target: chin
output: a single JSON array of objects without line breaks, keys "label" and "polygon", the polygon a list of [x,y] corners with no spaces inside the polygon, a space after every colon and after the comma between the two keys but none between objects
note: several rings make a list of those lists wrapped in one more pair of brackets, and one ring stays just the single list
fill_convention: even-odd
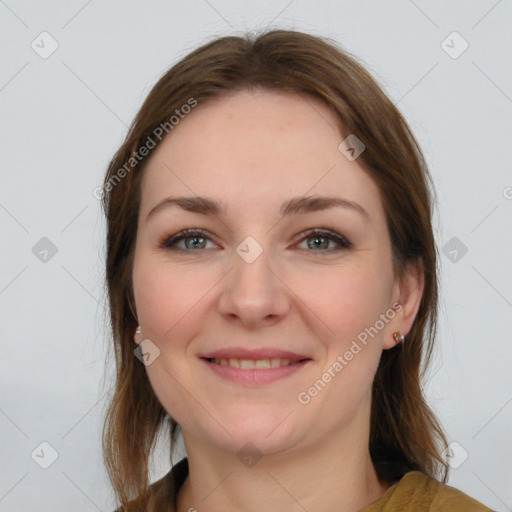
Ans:
[{"label": "chin", "polygon": [[249,443],[255,446],[254,450],[266,455],[283,451],[295,444],[296,429],[294,423],[296,419],[293,413],[287,418],[288,410],[285,414],[281,413],[272,414],[264,413],[259,414],[255,411],[251,413],[224,415],[222,423],[226,430],[222,428],[215,422],[215,426],[210,423],[202,428],[203,432],[196,434],[224,451],[237,454]]},{"label": "chin", "polygon": [[291,448],[294,444],[288,436],[279,435],[274,433],[268,436],[268,432],[263,433],[248,431],[240,431],[233,434],[233,438],[225,437],[222,439],[211,440],[216,443],[217,448],[237,456],[244,464],[247,456],[254,459],[275,454],[279,454]]}]

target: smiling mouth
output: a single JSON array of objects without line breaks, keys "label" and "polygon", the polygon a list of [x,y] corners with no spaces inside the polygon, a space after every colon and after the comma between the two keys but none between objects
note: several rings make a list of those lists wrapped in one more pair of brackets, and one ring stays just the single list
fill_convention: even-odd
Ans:
[{"label": "smiling mouth", "polygon": [[223,358],[202,358],[207,361],[221,366],[230,366],[230,367],[248,370],[261,370],[296,365],[310,360],[311,359],[294,360],[277,358],[259,359],[255,360],[249,359]]}]

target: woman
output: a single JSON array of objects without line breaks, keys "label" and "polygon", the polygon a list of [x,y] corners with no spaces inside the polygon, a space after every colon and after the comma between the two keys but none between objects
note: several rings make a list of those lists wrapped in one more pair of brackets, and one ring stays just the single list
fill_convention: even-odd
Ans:
[{"label": "woman", "polygon": [[[430,177],[421,152],[403,117],[360,64],[330,41],[299,32],[278,30],[255,37],[221,37],[195,50],[168,71],[153,88],[138,113],[126,139],[111,162],[104,183],[104,207],[108,223],[106,272],[117,367],[116,389],[105,421],[104,446],[106,465],[123,511],[337,510],[341,512],[422,510],[487,511],[491,510],[447,484],[448,466],[441,454],[447,447],[446,437],[421,393],[420,370],[430,359],[435,336],[437,301],[436,247],[431,224]],[[160,429],[168,425],[172,447],[180,427],[188,456],[152,486],[148,480],[148,459]]]}]

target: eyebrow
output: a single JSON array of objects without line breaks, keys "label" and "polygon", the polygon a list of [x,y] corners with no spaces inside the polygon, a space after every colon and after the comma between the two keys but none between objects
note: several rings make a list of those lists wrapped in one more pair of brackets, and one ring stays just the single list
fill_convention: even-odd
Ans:
[{"label": "eyebrow", "polygon": [[[342,207],[359,213],[369,220],[369,215],[365,209],[359,204],[340,197],[332,196],[303,196],[289,199],[281,205],[280,212],[283,217],[298,214],[304,214],[324,210],[335,207]],[[225,214],[225,209],[222,204],[211,198],[195,196],[193,197],[167,197],[152,208],[147,217],[146,222],[157,212],[173,206],[178,206],[184,210],[206,215],[214,215],[216,216]]]}]

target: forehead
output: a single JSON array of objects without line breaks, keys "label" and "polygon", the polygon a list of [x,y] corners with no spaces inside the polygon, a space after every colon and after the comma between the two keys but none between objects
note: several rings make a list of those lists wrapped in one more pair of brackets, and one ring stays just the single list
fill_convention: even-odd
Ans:
[{"label": "forehead", "polygon": [[354,161],[348,160],[337,148],[346,136],[340,132],[338,119],[330,109],[320,101],[307,96],[269,91],[241,91],[197,105],[173,130],[155,150],[146,168],[142,183],[142,209],[146,211],[154,204],[169,195],[194,195],[214,197],[226,203],[252,204],[265,209],[269,203],[281,204],[287,197],[314,194],[339,195],[365,204],[368,211],[380,205],[379,191],[371,177]]}]

